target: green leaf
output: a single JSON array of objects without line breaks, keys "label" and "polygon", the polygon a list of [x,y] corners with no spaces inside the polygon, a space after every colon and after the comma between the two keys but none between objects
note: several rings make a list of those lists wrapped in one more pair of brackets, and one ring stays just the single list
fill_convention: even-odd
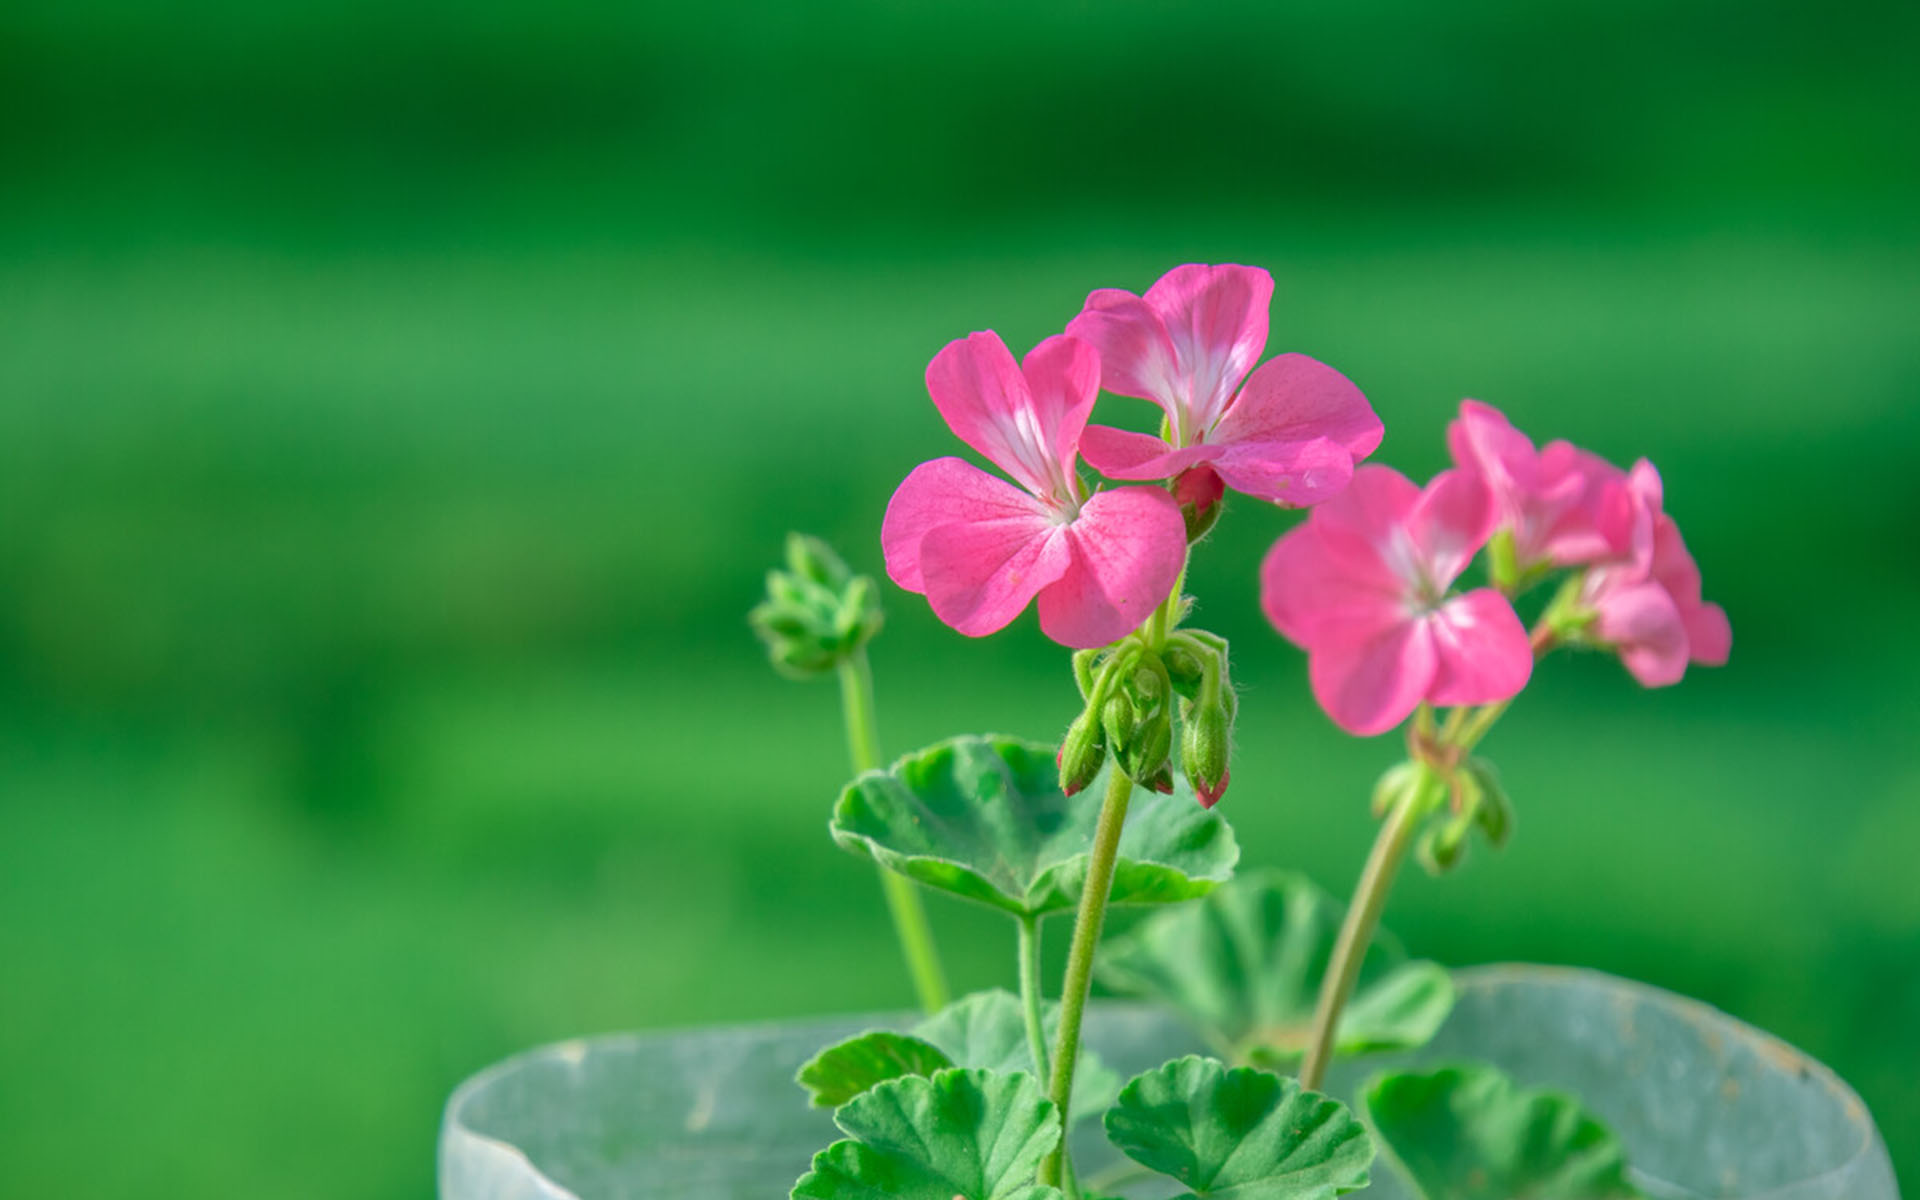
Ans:
[{"label": "green leaf", "polygon": [[[912,1033],[946,1054],[958,1065],[1004,1072],[1035,1070],[1019,998],[1003,989],[990,989],[965,996],[917,1025]],[[1077,1060],[1070,1117],[1075,1122],[1106,1110],[1119,1090],[1120,1077],[1084,1046]],[[1049,1048],[1053,1047],[1059,1024],[1059,1005],[1050,1001],[1043,1006],[1043,1026]]]},{"label": "green leaf", "polygon": [[790,1196],[801,1200],[1060,1200],[1059,1190],[1032,1182],[1039,1164],[1061,1139],[1058,1113],[1033,1076],[957,1068],[939,1071],[930,1078],[910,1075],[883,1082],[847,1103],[835,1115],[835,1121],[848,1136],[815,1156],[811,1171],[797,1182]]},{"label": "green leaf", "polygon": [[1453,1066],[1425,1074],[1395,1073],[1374,1078],[1365,1090],[1362,1106],[1388,1152],[1427,1200],[1636,1200],[1641,1195],[1626,1179],[1623,1150],[1617,1138],[1571,1097],[1548,1091],[1524,1091],[1497,1069],[1482,1065]]},{"label": "green leaf", "polygon": [[957,1065],[939,1047],[920,1038],[884,1031],[863,1033],[825,1049],[799,1068],[795,1081],[810,1093],[814,1106],[835,1109],[879,1083],[906,1075],[931,1076],[934,1072]]},{"label": "green leaf", "polygon": [[[1076,907],[1084,883],[1092,837],[1105,791],[1105,774],[1070,799],[1060,790],[1053,746],[996,736],[954,738],[903,758],[888,771],[867,773],[845,788],[830,826],[839,845],[925,884],[1022,916],[1035,917]],[[1202,895],[1231,876],[1239,849],[1223,817],[1200,806],[1184,782],[1169,795],[1136,788],[1123,831],[1111,897],[1113,904],[1169,903]]]},{"label": "green leaf", "polygon": [[[1345,913],[1339,902],[1298,873],[1262,870],[1239,877],[1195,904],[1159,913],[1104,946],[1097,966],[1101,979],[1116,991],[1153,998],[1178,1010],[1225,1055],[1266,1065],[1290,1064],[1304,1052],[1319,991]],[[1363,961],[1353,997],[1343,1014],[1336,1036],[1336,1049],[1345,1054],[1418,1046],[1429,1040],[1451,1010],[1455,991],[1448,971],[1429,961],[1409,961],[1396,939],[1380,931]]]},{"label": "green leaf", "polygon": [[1325,1200],[1366,1186],[1374,1150],[1366,1130],[1341,1103],[1302,1089],[1297,1081],[1252,1068],[1227,1068],[1216,1060],[1189,1056],[1138,1076],[1127,1084],[1105,1122],[1109,1139],[1129,1157],[1184,1184],[1195,1197],[1220,1197],[1232,1200]]}]

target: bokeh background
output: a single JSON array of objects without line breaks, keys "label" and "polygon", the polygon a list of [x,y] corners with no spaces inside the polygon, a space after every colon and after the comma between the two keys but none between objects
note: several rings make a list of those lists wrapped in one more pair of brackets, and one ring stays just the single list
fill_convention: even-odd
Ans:
[{"label": "bokeh background", "polygon": [[[1510,959],[1590,964],[1691,993],[1777,1032],[1840,1069],[1870,1101],[1909,1183],[1920,1178],[1919,562],[1920,6],[1751,0],[1167,5],[1136,2],[671,6],[573,2],[28,3],[0,6],[0,1149],[9,1193],[81,1196],[425,1197],[440,1102],[463,1075],[522,1046],[583,1032],[896,1006],[908,1001],[870,869],[833,849],[823,823],[845,768],[832,688],[773,679],[742,622],[789,527],[823,533],[872,571],[885,498],[915,461],[955,449],[923,394],[921,370],[946,339],[991,326],[1020,349],[1059,328],[1094,286],[1140,288],[1183,260],[1257,262],[1278,276],[1270,350],[1304,350],[1348,372],[1387,420],[1383,459],[1417,474],[1438,468],[1450,409],[1465,394],[1622,461],[1649,454],[1736,635],[1732,665],[1647,694],[1603,658],[1556,658],[1489,742],[1521,810],[1516,843],[1444,881],[1407,877],[1387,918],[1415,948],[1454,964]],[[1205,623],[1233,638],[1245,696],[1230,813],[1251,862],[1293,865],[1344,891],[1372,834],[1364,795],[1396,746],[1344,738],[1308,702],[1302,659],[1257,617],[1254,563],[1294,516],[1237,503],[1193,571]],[[1054,736],[1073,711],[1063,656],[1032,627],[968,643],[889,587],[890,625],[874,652],[889,752],[967,730]],[[936,902],[951,973],[966,987],[1012,979],[996,920]]]}]

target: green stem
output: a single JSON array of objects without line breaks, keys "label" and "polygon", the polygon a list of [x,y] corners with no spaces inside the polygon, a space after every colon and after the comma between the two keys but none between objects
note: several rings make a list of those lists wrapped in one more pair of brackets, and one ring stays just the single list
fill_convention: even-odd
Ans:
[{"label": "green stem", "polygon": [[1148,644],[1157,650],[1164,647],[1182,596],[1186,566],[1184,561],[1170,593],[1162,605],[1157,608],[1149,619],[1148,628]]},{"label": "green stem", "polygon": [[[900,945],[923,1010],[930,1014],[945,1006],[949,993],[921,897],[910,881],[881,867],[878,871]],[[850,759],[857,774],[880,768],[881,757],[874,716],[872,673],[864,647],[839,661],[839,669],[844,721]]]},{"label": "green stem", "polygon": [[1423,813],[1418,796],[1409,796],[1397,805],[1385,821],[1374,844],[1345,917],[1319,995],[1307,1053],[1300,1078],[1303,1088],[1318,1091],[1331,1058],[1339,1016],[1351,995],[1363,958],[1377,925],[1399,865]]},{"label": "green stem", "polygon": [[1039,918],[1023,915],[1018,921],[1019,982],[1027,1035],[1037,1077],[1043,1079],[1050,1076],[1049,1056],[1045,1038],[1042,1009],[1043,1000],[1041,980],[1041,950]]},{"label": "green stem", "polygon": [[[1134,783],[1114,764],[1096,830],[1080,905],[1077,913],[1061,997],[1061,1016],[1052,1067],[1050,1095],[1059,1110],[1063,1130],[1070,1127],[1070,1101],[1079,1045],[1082,1020],[1089,992],[1093,963],[1114,876],[1121,833]],[[1039,1177],[1044,1184],[1061,1188],[1063,1178],[1068,1178],[1065,1139],[1043,1163]],[[1070,1198],[1078,1189],[1069,1188]]]}]

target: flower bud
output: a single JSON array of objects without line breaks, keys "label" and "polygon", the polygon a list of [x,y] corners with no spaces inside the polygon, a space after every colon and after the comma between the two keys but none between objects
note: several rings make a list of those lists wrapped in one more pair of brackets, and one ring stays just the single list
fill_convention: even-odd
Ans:
[{"label": "flower bud", "polygon": [[1163,761],[1158,770],[1141,784],[1150,790],[1163,794],[1172,794],[1174,787],[1170,764]]},{"label": "flower bud", "polygon": [[1210,466],[1202,464],[1182,472],[1175,481],[1172,494],[1180,506],[1190,545],[1206,535],[1216,522],[1222,509],[1221,501],[1225,490],[1224,482]]},{"label": "flower bud", "polygon": [[1165,768],[1170,779],[1169,755],[1172,747],[1171,716],[1165,706],[1137,723],[1129,740],[1113,743],[1113,750],[1122,770],[1137,782],[1152,786],[1149,782]]},{"label": "flower bud", "polygon": [[819,539],[790,535],[786,549],[787,569],[772,569],[767,576],[767,598],[749,613],[748,622],[766,647],[771,664],[781,673],[797,678],[811,678],[831,671],[866,644],[879,630],[884,620],[877,589],[869,577],[852,575],[842,560]]},{"label": "flower bud", "polygon": [[1374,819],[1383,819],[1407,798],[1409,790],[1416,781],[1416,765],[1410,761],[1403,761],[1389,768],[1379,777],[1372,794],[1371,811]]},{"label": "flower bud", "polygon": [[1132,741],[1136,721],[1135,710],[1131,700],[1121,691],[1116,691],[1104,703],[1100,716],[1106,744],[1114,748],[1117,753]]},{"label": "flower bud", "polygon": [[1072,723],[1061,743],[1057,757],[1061,788],[1066,795],[1072,796],[1087,786],[1096,777],[1105,761],[1106,755],[1099,722],[1086,712],[1082,712]]},{"label": "flower bud", "polygon": [[1212,808],[1227,788],[1231,735],[1231,724],[1224,702],[1211,703],[1190,705],[1183,718],[1181,753],[1183,769],[1202,807]]},{"label": "flower bud", "polygon": [[1443,874],[1455,868],[1462,859],[1470,826],[1469,821],[1451,820],[1427,831],[1420,840],[1416,853],[1423,866],[1433,875]]},{"label": "flower bud", "polygon": [[1473,813],[1473,819],[1494,848],[1504,847],[1511,835],[1515,823],[1512,804],[1502,785],[1497,771],[1491,762],[1478,758],[1471,758],[1462,769],[1471,776],[1480,793],[1480,803]]}]

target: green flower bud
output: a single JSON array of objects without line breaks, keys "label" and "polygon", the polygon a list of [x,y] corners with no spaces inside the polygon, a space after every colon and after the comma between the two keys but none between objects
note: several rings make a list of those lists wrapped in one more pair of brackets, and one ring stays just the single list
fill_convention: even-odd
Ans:
[{"label": "green flower bud", "polygon": [[1480,803],[1473,813],[1473,819],[1492,846],[1503,848],[1510,838],[1514,827],[1514,813],[1511,801],[1501,783],[1497,770],[1490,761],[1473,757],[1463,766],[1480,792]]},{"label": "green flower bud", "polygon": [[1105,702],[1100,715],[1106,743],[1118,753],[1122,747],[1130,743],[1134,735],[1136,715],[1134,706],[1123,690],[1116,690]]},{"label": "green flower bud", "polygon": [[1092,782],[1105,762],[1106,754],[1099,722],[1083,711],[1071,724],[1060,746],[1057,757],[1061,787],[1065,795],[1072,796]]},{"label": "green flower bud", "polygon": [[1416,764],[1410,761],[1403,761],[1389,768],[1379,777],[1372,794],[1371,811],[1374,819],[1383,819],[1406,799],[1417,778]]},{"label": "green flower bud", "polygon": [[1443,874],[1457,867],[1462,859],[1471,822],[1460,820],[1450,820],[1426,831],[1415,851],[1423,866],[1433,875]]},{"label": "green flower bud", "polygon": [[834,670],[837,665],[861,649],[879,630],[884,620],[877,589],[870,577],[853,575],[839,556],[818,539],[790,534],[786,549],[787,568],[771,570],[766,577],[767,599],[748,614],[749,624],[766,647],[771,664],[781,673],[797,678],[811,678]]},{"label": "green flower bud", "polygon": [[1231,735],[1231,721],[1224,702],[1188,706],[1182,724],[1181,756],[1183,769],[1202,807],[1212,808],[1227,788]]}]

